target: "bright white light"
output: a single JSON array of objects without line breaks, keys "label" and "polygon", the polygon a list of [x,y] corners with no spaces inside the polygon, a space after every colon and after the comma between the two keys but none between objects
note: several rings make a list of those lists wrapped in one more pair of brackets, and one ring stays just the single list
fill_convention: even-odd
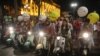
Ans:
[{"label": "bright white light", "polygon": [[45,33],[41,31],[39,32],[39,36],[44,36]]},{"label": "bright white light", "polygon": [[60,40],[60,36],[59,37],[58,35],[57,40]]},{"label": "bright white light", "polygon": [[72,2],[71,7],[77,7],[79,5],[77,3],[73,3]]},{"label": "bright white light", "polygon": [[9,31],[11,34],[14,33],[14,28],[13,27],[9,27]]},{"label": "bright white light", "polygon": [[85,32],[87,33],[83,33],[83,37],[86,38],[90,37],[89,36],[89,33]]},{"label": "bright white light", "polygon": [[15,32],[12,30],[9,31],[11,34]]},{"label": "bright white light", "polygon": [[31,35],[33,33],[30,31],[26,34]]},{"label": "bright white light", "polygon": [[9,30],[13,30],[13,27],[9,27]]}]

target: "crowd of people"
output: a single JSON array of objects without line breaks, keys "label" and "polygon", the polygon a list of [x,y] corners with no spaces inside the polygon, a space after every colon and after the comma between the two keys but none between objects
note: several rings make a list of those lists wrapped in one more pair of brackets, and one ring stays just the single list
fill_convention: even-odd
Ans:
[{"label": "crowd of people", "polygon": [[[94,34],[95,32],[96,37],[99,37],[100,33],[99,35],[100,29],[100,24],[99,20],[98,22],[94,24],[90,24],[90,22],[89,24],[90,20],[85,18],[84,19],[82,18],[72,19],[71,15],[70,17],[68,13],[64,12],[65,13],[62,13],[60,17],[59,17],[57,21],[50,21],[48,17],[44,17],[43,21],[42,19],[41,21],[41,17],[37,18],[33,21],[36,23],[32,25],[34,26],[29,26],[32,24],[32,20],[28,22],[22,22],[17,24],[19,27],[16,28],[21,28],[21,26],[18,25],[24,25],[25,27],[22,26],[22,29],[24,31],[26,30],[24,30],[27,26],[27,31],[30,30],[32,30],[36,35],[36,31],[37,33],[40,29],[41,30],[45,31],[48,35],[48,42],[49,40],[51,44],[52,39],[55,39],[52,37],[58,36],[56,35],[60,35],[67,38],[72,39],[78,39],[81,31],[89,31]],[[94,35],[93,37],[95,37]]]},{"label": "crowd of people", "polygon": [[[30,20],[25,21],[21,21],[17,22],[14,26],[16,27],[16,33],[26,34],[28,31],[32,31],[34,35],[34,36],[38,36],[36,35],[40,32],[38,31],[42,31],[46,33],[47,41],[49,47],[52,48],[54,44],[55,40],[57,36],[61,36],[65,38],[65,45],[68,47],[70,48],[68,49],[72,48],[73,40],[77,41],[81,39],[80,38],[81,33],[84,31],[89,32],[91,33],[91,37],[89,41],[90,43],[89,48],[90,48],[95,45],[94,40],[96,38],[100,39],[99,38],[100,34],[100,21],[96,22],[98,23],[92,24],[91,24],[89,19],[85,18],[79,18],[75,19],[71,17],[68,13],[64,12],[60,14],[62,15],[55,21],[50,21],[48,17],[46,16],[42,17],[44,16],[42,15],[39,17],[33,17],[36,19],[31,18]],[[38,42],[39,42],[37,37],[36,37],[34,42],[36,43],[34,44],[38,44]],[[84,46],[82,45],[81,40],[79,43],[81,43],[80,47],[81,46]]]}]

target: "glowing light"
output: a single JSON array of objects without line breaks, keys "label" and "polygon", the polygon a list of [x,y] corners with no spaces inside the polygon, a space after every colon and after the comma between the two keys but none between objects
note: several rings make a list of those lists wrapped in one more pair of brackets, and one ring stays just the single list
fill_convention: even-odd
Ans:
[{"label": "glowing light", "polygon": [[9,29],[10,34],[14,33],[14,28],[12,27],[7,28]]},{"label": "glowing light", "polygon": [[39,32],[39,36],[44,36],[45,33],[41,31]]},{"label": "glowing light", "polygon": [[33,33],[30,31],[26,34],[31,35]]},{"label": "glowing light", "polygon": [[[30,1],[26,0],[22,0],[22,2],[24,6],[25,7],[21,8],[21,13],[22,15],[24,11],[25,12],[29,14],[29,15],[33,15],[37,16],[38,14],[38,7],[34,1],[35,0],[28,0]],[[43,2],[42,1],[40,10],[42,15],[46,15],[45,11],[46,12],[49,12],[55,10],[56,10],[59,15],[60,13],[60,9],[58,7],[57,8],[53,2],[52,4],[54,4],[54,5],[49,4],[50,3]],[[22,9],[23,9],[23,10],[22,11]],[[58,15],[58,17],[59,17],[59,16]]]},{"label": "glowing light", "polygon": [[77,7],[79,5],[77,3],[73,3],[72,2],[71,7]]},{"label": "glowing light", "polygon": [[24,14],[24,11],[22,7],[21,10],[21,14]]},{"label": "glowing light", "polygon": [[23,10],[22,12],[21,10],[21,14],[24,14]]},{"label": "glowing light", "polygon": [[60,40],[60,36],[59,37],[58,35],[57,40]]},{"label": "glowing light", "polygon": [[87,33],[83,33],[83,37],[87,39],[89,37],[89,33],[85,32]]}]

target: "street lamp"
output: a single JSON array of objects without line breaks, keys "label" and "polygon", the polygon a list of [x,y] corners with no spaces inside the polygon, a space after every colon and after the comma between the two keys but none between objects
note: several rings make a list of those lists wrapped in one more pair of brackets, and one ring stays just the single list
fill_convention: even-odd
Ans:
[{"label": "street lamp", "polygon": [[74,2],[73,4],[72,2],[70,6],[73,8],[77,7],[78,5],[78,4]]},{"label": "street lamp", "polygon": [[70,8],[71,6],[73,10],[72,9],[73,13],[73,18],[75,14],[75,10],[78,5],[78,3],[74,2],[70,4]]}]

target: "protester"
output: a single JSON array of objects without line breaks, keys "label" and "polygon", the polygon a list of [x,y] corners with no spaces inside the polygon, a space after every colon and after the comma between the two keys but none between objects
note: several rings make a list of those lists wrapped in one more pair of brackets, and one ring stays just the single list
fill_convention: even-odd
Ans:
[{"label": "protester", "polygon": [[62,19],[64,20],[59,20],[57,25],[56,28],[57,29],[59,29],[57,31],[59,36],[60,34],[63,38],[64,36],[66,40],[65,43],[66,41],[65,45],[66,43],[66,48],[69,49],[70,49],[70,46],[71,40],[70,40],[72,36],[71,37],[71,32],[73,29],[72,25],[70,24],[68,19]]},{"label": "protester", "polygon": [[82,23],[79,17],[78,19],[74,20],[72,24],[73,24],[73,35],[74,39],[77,39],[79,35],[80,30],[82,25]]},{"label": "protester", "polygon": [[89,19],[85,19],[83,26],[81,28],[80,34],[78,35],[83,36],[81,34],[84,32],[88,32],[89,33],[89,37],[86,41],[82,40],[83,44],[81,42],[81,47],[84,47],[84,43],[85,43],[89,46],[87,46],[90,50],[92,46],[93,48],[94,44],[93,33],[93,26],[94,25],[90,24],[90,20]]},{"label": "protester", "polygon": [[[47,43],[46,41],[48,48],[48,49],[50,52],[52,48],[53,50],[52,46],[53,48],[54,40],[56,38],[53,38],[57,36],[55,36],[56,34],[55,27],[55,23],[51,23],[48,17],[47,16],[45,20],[41,20],[36,24],[36,25],[33,30],[35,32],[36,38],[36,44],[38,44],[38,40],[37,35],[39,31],[42,31],[47,34],[45,35],[46,37],[46,39]],[[43,19],[43,17],[41,18]]]}]

